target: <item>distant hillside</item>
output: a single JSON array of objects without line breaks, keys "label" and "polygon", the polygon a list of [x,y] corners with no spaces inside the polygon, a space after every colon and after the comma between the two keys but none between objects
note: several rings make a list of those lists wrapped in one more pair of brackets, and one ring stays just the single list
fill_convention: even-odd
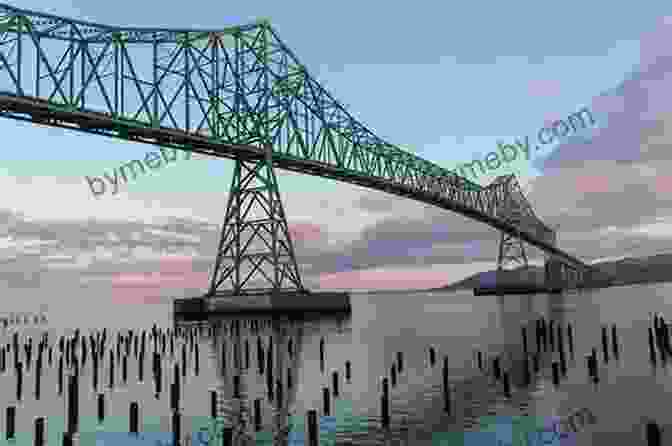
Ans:
[{"label": "distant hillside", "polygon": [[[543,286],[544,282],[544,269],[541,267],[530,266],[527,270],[517,269],[509,271],[503,271],[500,276],[500,280],[507,285],[522,285]],[[497,272],[496,269],[484,272],[478,273],[460,281],[440,288],[443,290],[449,290],[472,289],[478,287],[487,287],[496,285]]]},{"label": "distant hillside", "polygon": [[648,283],[672,281],[672,254],[660,254],[642,258],[628,258],[617,261],[596,264],[604,271],[613,275],[616,279],[612,286],[618,286],[642,283]]},{"label": "distant hillside", "polygon": [[[672,281],[672,254],[661,254],[642,258],[629,258],[616,261],[599,262],[593,265],[616,278],[610,286],[620,286],[641,283],[648,283]],[[503,279],[505,285],[529,285],[544,286],[544,271],[543,267],[530,266],[528,270],[517,269],[509,271],[504,271]],[[449,290],[472,289],[478,287],[486,287],[495,285],[496,270],[481,272],[455,283],[439,288],[443,290]]]}]

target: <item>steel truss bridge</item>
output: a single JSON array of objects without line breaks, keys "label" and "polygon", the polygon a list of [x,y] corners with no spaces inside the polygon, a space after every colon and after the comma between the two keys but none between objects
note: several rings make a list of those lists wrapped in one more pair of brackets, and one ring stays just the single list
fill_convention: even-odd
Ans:
[{"label": "steel truss bridge", "polygon": [[[599,271],[556,247],[556,234],[535,215],[514,176],[501,176],[485,188],[381,139],[354,118],[308,71],[266,21],[214,30],[135,28],[101,25],[0,5],[0,113],[3,117],[236,160],[234,173],[209,295],[252,295],[270,290],[304,290],[278,190],[274,167],[319,176],[383,191],[438,206],[492,226],[502,233],[497,266],[501,269],[511,262],[527,264],[523,242],[544,250],[548,283],[582,284]],[[253,289],[251,278],[266,280],[267,286]],[[252,240],[263,246],[262,252],[252,252]],[[262,217],[251,217],[253,208]]]}]

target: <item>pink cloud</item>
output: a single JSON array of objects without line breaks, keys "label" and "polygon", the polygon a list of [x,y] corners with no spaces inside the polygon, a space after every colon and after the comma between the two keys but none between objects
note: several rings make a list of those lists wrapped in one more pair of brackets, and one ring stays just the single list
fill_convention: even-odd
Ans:
[{"label": "pink cloud", "polygon": [[664,175],[660,175],[655,178],[655,189],[657,193],[668,193],[672,192],[672,176]]},{"label": "pink cloud", "polygon": [[288,227],[292,240],[310,241],[314,241],[322,239],[323,232],[320,226],[315,224],[307,223],[296,223],[294,224],[289,224]]},{"label": "pink cloud", "polygon": [[560,85],[559,81],[555,80],[532,80],[528,82],[528,93],[530,96],[541,97],[557,96],[560,95]]},{"label": "pink cloud", "polygon": [[576,178],[576,183],[577,191],[584,193],[595,193],[593,192],[601,193],[609,191],[609,178],[606,176],[598,176],[590,175],[588,176],[580,176]]},{"label": "pink cloud", "polygon": [[193,271],[192,258],[180,256],[167,256],[162,258],[156,271],[135,273],[121,273],[112,277],[112,299],[114,303],[125,304],[148,304],[165,302],[166,297],[170,295],[171,290],[179,290],[192,288],[197,289],[207,288],[210,278],[208,273]]},{"label": "pink cloud", "polygon": [[445,272],[431,271],[348,271],[320,275],[320,288],[329,289],[329,288],[358,289],[417,289],[430,288],[442,286],[449,282],[449,277]]}]

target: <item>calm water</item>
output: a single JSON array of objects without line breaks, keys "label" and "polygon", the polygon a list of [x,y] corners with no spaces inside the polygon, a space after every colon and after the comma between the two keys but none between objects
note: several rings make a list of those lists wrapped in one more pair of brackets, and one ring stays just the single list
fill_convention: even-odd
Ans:
[{"label": "calm water", "polygon": [[[189,348],[189,368],[181,389],[182,432],[191,432],[210,423],[210,390],[220,392],[220,419],[236,428],[237,445],[255,437],[256,444],[304,444],[306,410],[314,409],[323,415],[322,388],[332,388],[332,371],[339,371],[339,396],[330,400],[331,417],[321,418],[322,444],[380,445],[384,444],[431,445],[448,444],[441,432],[479,431],[479,420],[492,415],[564,416],[583,407],[592,411],[597,423],[580,428],[574,445],[645,444],[644,421],[651,418],[663,427],[663,444],[672,442],[668,393],[672,388],[668,368],[650,365],[647,330],[652,312],[672,313],[666,297],[672,290],[672,285],[654,284],[556,296],[474,296],[470,293],[353,294],[351,317],[301,321],[259,320],[260,330],[249,328],[249,319],[242,320],[240,333],[230,329],[232,318],[219,319],[215,337],[200,337],[200,374],[194,377],[194,358]],[[141,430],[171,432],[169,387],[172,380],[174,359],[170,357],[170,344],[163,362],[162,392],[157,400],[151,375],[151,342],[147,346],[143,383],[138,382],[137,359],[129,357],[128,384],[122,382],[121,364],[115,360],[115,388],[108,389],[109,347],[114,343],[108,342],[98,390],[106,395],[106,418],[103,426],[97,426],[90,354],[80,376],[80,431],[128,431],[129,403],[139,402]],[[483,351],[491,368],[491,358],[501,354],[503,370],[508,370],[521,355],[521,326],[528,325],[528,349],[535,351],[534,321],[540,316],[574,328],[574,360],[568,356],[568,372],[557,387],[552,384],[550,362],[558,353],[545,353],[541,370],[527,387],[523,386],[519,370],[513,369],[511,398],[505,396],[501,382],[478,370],[475,351]],[[24,377],[23,400],[17,404],[14,371],[0,375],[0,427],[6,431],[5,407],[16,404],[18,444],[31,444],[34,417],[46,417],[49,444],[61,444],[58,436],[65,426],[66,398],[57,396],[57,346],[52,367],[45,363],[41,401],[34,401],[34,362]],[[125,306],[126,317],[111,318],[120,312],[118,307],[106,309],[102,304],[80,316],[83,335],[94,329],[149,329],[154,322],[161,328],[172,328],[171,305]],[[52,345],[73,327],[73,315],[64,309],[50,307],[48,326],[21,327],[20,334],[35,337],[48,328]],[[391,423],[388,430],[380,427],[381,378],[389,375],[398,351],[403,353],[403,368],[396,386],[390,388]],[[620,359],[604,364],[601,348],[601,324],[617,325],[620,348]],[[276,385],[272,401],[267,396],[268,341],[272,338],[274,379],[283,381],[282,401],[278,401]],[[451,402],[450,414],[443,411],[442,370],[444,356],[448,356]],[[594,347],[598,350],[600,382],[594,385],[588,378],[585,357]],[[253,400],[261,399],[262,433],[254,432]],[[264,345],[264,374],[258,373],[257,340]],[[233,375],[241,375],[241,398],[233,398]],[[436,348],[436,364],[429,365],[428,347]],[[352,379],[345,381],[345,361],[352,363]],[[80,444],[96,444],[91,436],[81,435]],[[324,368],[320,363],[320,339],[324,338]],[[1,343],[8,343],[13,329],[5,329]],[[181,341],[177,341],[175,359],[181,362]],[[245,352],[245,341],[250,345],[249,369]],[[287,374],[292,374],[293,388],[287,389]],[[288,354],[288,340],[292,339],[293,355]],[[227,360],[222,362],[223,341]],[[300,432],[281,435],[282,430]]]}]

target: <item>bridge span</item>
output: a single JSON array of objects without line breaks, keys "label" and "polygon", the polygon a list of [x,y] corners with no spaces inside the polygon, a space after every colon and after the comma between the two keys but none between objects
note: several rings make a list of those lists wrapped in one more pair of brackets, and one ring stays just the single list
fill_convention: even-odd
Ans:
[{"label": "bridge span", "polygon": [[[217,295],[225,281],[230,281],[233,295],[269,290],[303,290],[273,168],[277,168],[329,178],[382,191],[441,207],[487,224],[501,232],[498,266],[502,270],[509,260],[527,264],[523,241],[543,250],[554,273],[562,282],[571,271],[579,283],[601,272],[557,247],[555,231],[546,226],[535,214],[514,176],[501,176],[485,188],[381,139],[359,122],[315,80],[267,21],[213,30],[135,28],[95,24],[0,4],[0,113],[2,117],[193,152],[235,160],[235,169],[209,295]],[[252,288],[246,284],[255,274],[269,283],[265,288]],[[265,246],[264,252],[251,252],[252,240]],[[250,209],[254,207],[261,217],[250,217]],[[270,266],[270,275],[265,273],[262,266]]]}]

